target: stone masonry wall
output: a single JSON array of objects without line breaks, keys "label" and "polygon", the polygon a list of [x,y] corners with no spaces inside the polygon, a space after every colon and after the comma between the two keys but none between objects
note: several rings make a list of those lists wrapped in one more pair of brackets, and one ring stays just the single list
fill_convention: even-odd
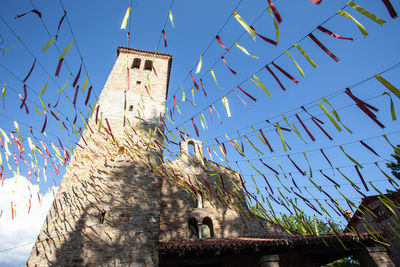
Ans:
[{"label": "stone masonry wall", "polygon": [[[28,266],[158,266],[158,251],[160,214],[161,178],[148,170],[138,158],[135,150],[147,137],[147,128],[161,127],[158,117],[164,112],[164,104],[171,59],[169,55],[155,54],[132,49],[119,49],[119,55],[99,99],[99,117],[96,125],[95,111],[89,122],[93,130],[98,128],[102,116],[101,132],[86,129],[71,159],[58,192],[27,262]],[[144,62],[135,75],[130,75],[132,83],[136,79],[142,79],[149,74],[153,98],[143,95],[139,87],[131,87],[129,91],[128,105],[133,103],[135,112],[139,109],[137,103],[129,102],[142,94],[146,107],[141,116],[148,122],[141,122],[128,113],[136,130],[136,135],[131,130],[127,136],[123,121],[124,90],[127,90],[127,71],[124,67],[125,57],[129,68],[135,56],[151,58],[158,73],[158,77],[151,73],[142,74]],[[153,148],[146,153],[139,149],[140,156],[146,158],[163,152],[158,149]],[[105,119],[107,117],[111,130],[111,134]],[[121,67],[126,72],[119,73]],[[153,140],[161,137],[154,135]]]},{"label": "stone masonry wall", "polygon": [[[223,204],[219,204],[213,198],[204,199],[204,204],[202,208],[196,208],[196,199],[193,193],[189,190],[176,185],[176,183],[164,180],[162,186],[160,231],[160,240],[166,241],[170,240],[189,239],[188,224],[189,218],[195,218],[198,223],[202,223],[203,219],[209,217],[212,221],[215,238],[256,237],[274,236],[283,233],[282,229],[251,213],[246,204],[231,196],[225,195],[223,197],[228,203],[231,198],[231,205]],[[181,142],[181,147],[186,148],[186,152],[181,150],[181,159],[174,160],[173,165],[177,172],[181,171],[185,173],[189,173],[190,179],[192,184],[196,184],[196,178],[203,186],[203,190],[209,195],[203,176],[204,175],[209,183],[211,191],[216,192],[219,190],[215,184],[221,189],[225,187],[226,191],[239,194],[240,199],[244,201],[244,192],[237,173],[225,167],[212,162],[220,172],[208,166],[206,171],[187,160],[187,143]],[[222,186],[219,176],[221,173],[224,184]],[[195,154],[202,155],[201,151],[195,151]],[[202,142],[195,141],[196,145]],[[199,144],[195,149],[201,148]]]}]

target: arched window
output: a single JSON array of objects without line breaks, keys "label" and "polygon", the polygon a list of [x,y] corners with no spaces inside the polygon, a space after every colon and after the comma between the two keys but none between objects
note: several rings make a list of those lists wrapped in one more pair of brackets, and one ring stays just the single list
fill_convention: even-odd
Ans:
[{"label": "arched window", "polygon": [[203,197],[201,193],[199,191],[196,195],[194,208],[203,208],[204,206],[203,201]]},{"label": "arched window", "polygon": [[139,69],[141,64],[141,59],[137,58],[136,57],[133,61],[132,66],[131,64],[131,69]]},{"label": "arched window", "polygon": [[209,217],[205,217],[203,220],[201,227],[201,237],[204,238],[210,238],[214,237],[213,226],[212,221]]},{"label": "arched window", "polygon": [[188,157],[191,158],[195,158],[195,145],[193,141],[189,141],[188,144]]},{"label": "arched window", "polygon": [[145,63],[144,70],[148,70],[151,71],[153,66],[153,62],[150,60],[146,60]]},{"label": "arched window", "polygon": [[190,218],[188,221],[188,227],[189,235],[189,239],[195,239],[199,238],[199,232],[197,220],[194,218]]}]

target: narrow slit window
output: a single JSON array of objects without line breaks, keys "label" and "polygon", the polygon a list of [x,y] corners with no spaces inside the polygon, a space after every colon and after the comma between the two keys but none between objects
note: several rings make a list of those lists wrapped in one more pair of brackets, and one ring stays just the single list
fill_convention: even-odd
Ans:
[{"label": "narrow slit window", "polygon": [[133,111],[133,105],[130,105],[129,107],[129,111]]},{"label": "narrow slit window", "polygon": [[153,67],[153,62],[150,60],[146,60],[145,63],[144,70],[148,70],[151,71]]},{"label": "narrow slit window", "polygon": [[136,84],[139,85],[141,84],[141,81],[136,81]]},{"label": "narrow slit window", "polygon": [[104,223],[104,220],[106,212],[104,211],[103,210],[100,214],[99,219],[99,223],[102,224]]},{"label": "narrow slit window", "polygon": [[136,57],[133,61],[131,68],[132,69],[139,69],[141,64],[141,59],[137,58]]}]

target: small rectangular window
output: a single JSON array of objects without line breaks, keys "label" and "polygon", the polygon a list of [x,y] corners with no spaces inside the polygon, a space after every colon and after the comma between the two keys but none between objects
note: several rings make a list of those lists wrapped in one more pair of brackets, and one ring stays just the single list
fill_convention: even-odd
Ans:
[{"label": "small rectangular window", "polygon": [[141,84],[141,81],[136,81],[136,84],[139,85]]},{"label": "small rectangular window", "polygon": [[133,111],[133,105],[130,105],[129,107],[129,111]]}]

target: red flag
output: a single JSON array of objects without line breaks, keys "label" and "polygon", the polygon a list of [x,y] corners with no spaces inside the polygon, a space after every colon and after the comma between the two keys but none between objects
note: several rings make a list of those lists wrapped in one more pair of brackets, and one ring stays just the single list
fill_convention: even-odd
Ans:
[{"label": "red flag", "polygon": [[260,128],[259,131],[264,140],[268,146],[271,152],[275,152],[274,151],[267,139],[264,134],[262,130]]},{"label": "red flag", "polygon": [[235,75],[237,74],[236,71],[235,71],[229,67],[224,57],[222,55],[221,58],[229,70]]},{"label": "red flag", "polygon": [[360,140],[360,143],[374,154],[379,157],[381,157],[377,154],[378,153],[374,151],[371,147],[367,145],[364,141]]},{"label": "red flag", "polygon": [[268,0],[269,5],[278,23],[281,23],[282,21],[282,19],[276,7],[271,0]]},{"label": "red flag", "polygon": [[333,59],[337,62],[339,61],[339,58],[338,58],[329,50],[311,33],[307,35],[319,46],[319,47]]},{"label": "red flag", "polygon": [[167,44],[166,35],[164,30],[162,30],[162,32],[164,40],[164,44],[165,48],[167,48]]},{"label": "red flag", "polygon": [[295,83],[297,84],[298,82],[298,80],[297,80],[292,76],[284,70],[279,66],[273,62],[271,62],[274,67],[276,68],[287,77]]},{"label": "red flag", "polygon": [[207,96],[207,94],[205,90],[204,89],[203,82],[201,78],[200,81],[201,87],[205,96],[206,98]]},{"label": "red flag", "polygon": [[190,75],[193,83],[196,89],[197,90],[201,89],[200,88],[193,77],[191,72],[190,70]]},{"label": "red flag", "polygon": [[386,7],[389,13],[392,18],[396,18],[397,16],[397,14],[395,10],[389,0],[382,0],[382,1]]},{"label": "red flag", "polygon": [[25,83],[31,74],[34,68],[36,62],[36,58],[35,58],[32,66],[31,67],[31,68],[27,75],[23,81],[23,83]]},{"label": "red flag", "polygon": [[273,40],[263,36],[256,32],[256,31],[253,26],[250,26],[250,27],[256,34],[258,36],[265,41],[270,43],[274,45],[275,45],[279,44],[277,42]]},{"label": "red flag", "polygon": [[323,1],[321,0],[309,0],[313,3],[315,4],[319,4]]},{"label": "red flag", "polygon": [[173,114],[175,114],[175,110],[176,100],[175,94],[173,97]]},{"label": "red flag", "polygon": [[60,20],[58,26],[56,36],[55,40],[56,39],[57,41],[58,37],[59,30],[60,28],[62,23],[66,16],[66,12],[64,9],[64,14]]},{"label": "red flag", "polygon": [[332,32],[321,26],[318,26],[317,29],[324,33],[336,38],[340,39],[351,40],[355,40],[355,38],[343,37],[337,34]]},{"label": "red flag", "polygon": [[81,63],[78,73],[73,83],[73,87],[75,87],[80,77],[82,65],[82,63]]},{"label": "red flag", "polygon": [[87,105],[92,91],[92,86],[90,86],[88,90],[88,94],[86,100],[85,101],[85,105]]},{"label": "red flag", "polygon": [[41,12],[37,11],[39,10],[34,9],[33,10],[26,12],[22,14],[18,15],[15,16],[15,19],[20,18],[32,12],[33,13],[37,14],[39,17],[40,18],[42,17]]},{"label": "red flag", "polygon": [[255,102],[258,100],[252,96],[245,91],[239,86],[236,87],[239,88],[244,94],[250,98]]},{"label": "red flag", "polygon": [[46,111],[44,111],[45,119],[41,132],[41,133],[45,133],[44,132],[46,128],[47,122],[47,115]]},{"label": "red flag", "polygon": [[362,182],[364,187],[366,190],[366,191],[370,191],[369,190],[361,173],[357,165],[355,165],[355,168]]},{"label": "red flag", "polygon": [[227,52],[231,53],[228,48],[226,48],[221,39],[217,34],[216,38],[218,42]]},{"label": "red flag", "polygon": [[56,77],[58,77],[61,69],[62,64],[64,59],[63,58],[59,60],[58,63],[55,74]]},{"label": "red flag", "polygon": [[314,143],[315,139],[311,133],[300,118],[297,113],[295,115],[298,120],[309,136]]},{"label": "red flag", "polygon": [[195,124],[193,117],[192,116],[191,120],[194,128],[197,136],[199,137],[198,129]]},{"label": "red flag", "polygon": [[73,104],[75,107],[76,103],[79,89],[79,84],[76,88],[76,89],[73,101]]},{"label": "red flag", "polygon": [[378,109],[361,100],[352,94],[352,93],[349,88],[346,88],[345,93],[356,102],[356,105],[379,126],[383,129],[385,127],[381,122],[377,120],[377,117],[372,111],[378,112]]},{"label": "red flag", "polygon": [[268,66],[269,65],[265,65],[265,67],[268,71],[274,78],[278,83],[282,89],[283,90],[285,91],[286,90],[284,86],[282,84],[278,78],[274,73]]}]

